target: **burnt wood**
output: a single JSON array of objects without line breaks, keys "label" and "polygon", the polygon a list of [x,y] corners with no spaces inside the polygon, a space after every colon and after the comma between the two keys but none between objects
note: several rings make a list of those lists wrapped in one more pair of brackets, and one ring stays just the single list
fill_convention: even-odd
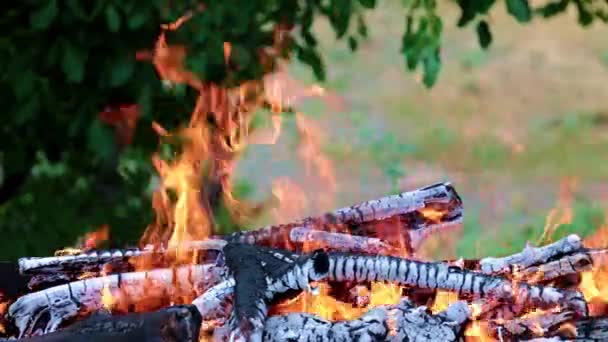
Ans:
[{"label": "burnt wood", "polygon": [[100,314],[94,315],[87,319],[78,322],[63,330],[40,336],[15,340],[21,342],[130,342],[134,341],[153,342],[198,342],[202,319],[195,306],[191,305],[169,307],[152,313],[135,313],[119,316],[113,316]]}]

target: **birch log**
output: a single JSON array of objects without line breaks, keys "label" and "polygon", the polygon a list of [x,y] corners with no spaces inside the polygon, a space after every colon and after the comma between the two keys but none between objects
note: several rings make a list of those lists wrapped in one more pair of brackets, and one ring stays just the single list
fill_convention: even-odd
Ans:
[{"label": "birch log", "polygon": [[485,298],[523,305],[523,307],[550,308],[557,306],[571,309],[583,316],[587,316],[587,306],[583,296],[580,292],[539,285],[533,285],[522,282],[514,284],[511,280],[503,277],[490,275],[449,266],[443,262],[423,262],[388,256],[372,256],[337,253],[331,253],[329,259],[330,263],[328,277],[329,281],[383,281],[413,287],[452,291],[473,296],[475,298]]}]

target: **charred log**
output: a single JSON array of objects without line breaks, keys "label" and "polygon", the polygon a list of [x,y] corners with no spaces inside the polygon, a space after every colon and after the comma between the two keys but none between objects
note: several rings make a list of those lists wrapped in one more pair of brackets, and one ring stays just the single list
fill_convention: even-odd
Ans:
[{"label": "charred log", "polygon": [[23,342],[105,342],[110,341],[117,342],[138,341],[161,342],[198,342],[202,319],[195,306],[189,305],[169,307],[156,312],[146,313],[135,313],[119,316],[103,315],[99,314],[78,322],[63,330],[44,335],[16,340]]},{"label": "charred log", "polygon": [[238,243],[229,243],[224,249],[226,264],[234,280],[234,305],[229,323],[232,329],[231,340],[260,341],[268,310],[267,305],[276,296],[289,291],[314,290],[309,283],[326,277],[329,266],[328,255],[321,251],[317,251],[307,256],[294,257],[290,252]]}]

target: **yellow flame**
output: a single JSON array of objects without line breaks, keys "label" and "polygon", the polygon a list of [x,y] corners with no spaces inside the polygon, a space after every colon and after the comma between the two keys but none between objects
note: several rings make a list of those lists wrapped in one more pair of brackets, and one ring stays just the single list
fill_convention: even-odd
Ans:
[{"label": "yellow flame", "polygon": [[107,310],[111,310],[113,307],[115,303],[115,299],[111,291],[108,283],[105,283],[101,293],[101,303],[103,307]]},{"label": "yellow flame", "polygon": [[328,320],[350,320],[358,318],[371,308],[383,305],[399,304],[401,297],[401,287],[392,284],[378,283],[372,283],[370,292],[362,290],[358,294],[364,296],[369,296],[369,304],[365,307],[357,307],[350,303],[341,302],[329,295],[329,285],[322,283],[318,284],[320,293],[316,296],[309,293],[303,293],[291,300],[280,304],[274,308],[278,313],[295,312],[301,312],[314,314]]},{"label": "yellow flame", "polygon": [[582,293],[583,293],[585,300],[589,302],[593,298],[603,295],[597,287],[594,280],[592,271],[588,271],[581,274],[581,282],[579,286]]},{"label": "yellow flame", "polygon": [[447,291],[437,291],[434,303],[431,309],[432,314],[436,314],[447,309],[449,305],[457,301],[458,301],[458,296],[456,293]]}]

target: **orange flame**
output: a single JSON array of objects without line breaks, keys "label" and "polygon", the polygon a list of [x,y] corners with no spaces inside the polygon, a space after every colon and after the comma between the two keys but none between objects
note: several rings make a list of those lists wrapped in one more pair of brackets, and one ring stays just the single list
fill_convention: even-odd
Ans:
[{"label": "orange flame", "polygon": [[329,285],[322,283],[317,285],[319,286],[319,294],[315,295],[305,292],[293,299],[277,305],[273,308],[273,314],[279,314],[291,312],[300,312],[314,314],[328,320],[350,320],[355,319],[361,316],[371,308],[383,305],[399,304],[401,297],[401,287],[392,284],[378,283],[372,283],[370,292],[358,288],[357,295],[367,297],[368,305],[364,307],[358,307],[350,303],[341,302],[329,294]]},{"label": "orange flame", "polygon": [[561,224],[567,224],[572,222],[573,214],[572,205],[577,184],[577,180],[574,178],[566,178],[561,181],[558,202],[556,207],[550,211],[547,217],[543,233],[538,242],[539,245],[551,242],[552,236]]}]

